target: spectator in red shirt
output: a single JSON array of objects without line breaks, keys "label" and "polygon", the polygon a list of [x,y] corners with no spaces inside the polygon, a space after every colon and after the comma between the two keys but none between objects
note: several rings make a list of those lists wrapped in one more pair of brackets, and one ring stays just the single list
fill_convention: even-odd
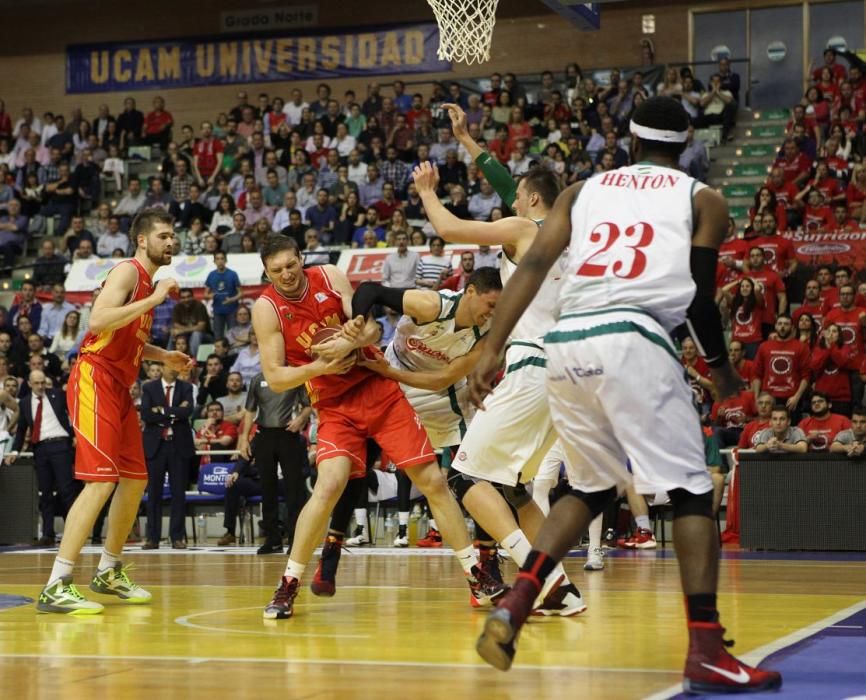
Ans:
[{"label": "spectator in red shirt", "polygon": [[714,403],[710,417],[713,424],[713,435],[718,441],[720,448],[734,447],[738,445],[745,425],[757,416],[757,408],[754,395],[751,390],[745,389],[738,394],[723,401]]},{"label": "spectator in red shirt", "polygon": [[431,119],[431,115],[430,110],[423,107],[423,96],[419,93],[415,93],[412,97],[411,108],[406,112],[407,125],[413,130],[418,126],[418,122],[425,119],[429,123]]},{"label": "spectator in red shirt", "polygon": [[839,326],[834,323],[829,323],[822,331],[818,342],[812,352],[810,366],[815,390],[826,395],[839,412],[844,415],[850,415],[852,403],[851,398],[851,385],[849,373],[845,368],[850,362],[851,349],[843,343]]},{"label": "spectator in red shirt", "polygon": [[813,392],[810,403],[811,414],[801,420],[798,426],[806,435],[809,445],[809,452],[828,452],[830,446],[838,433],[851,427],[851,422],[846,416],[831,412],[832,403],[827,395],[821,392]]},{"label": "spectator in red shirt", "polygon": [[825,317],[825,324],[834,323],[838,325],[843,343],[851,348],[851,357],[846,369],[855,370],[859,368],[864,351],[864,338],[863,327],[866,323],[866,308],[855,306],[855,289],[852,284],[846,283],[839,288],[839,307],[831,309]]},{"label": "spectator in red shirt", "polygon": [[490,141],[488,145],[488,149],[491,155],[495,157],[501,164],[506,164],[510,158],[511,150],[508,134],[508,129],[505,125],[501,125],[496,128],[496,133],[495,138]]},{"label": "spectator in red shirt", "polygon": [[826,160],[820,160],[817,164],[814,178],[807,183],[807,188],[811,187],[820,191],[823,196],[825,202],[828,206],[838,201],[844,201],[846,196],[844,190],[837,179],[831,175],[828,164]]},{"label": "spectator in red shirt", "polygon": [[820,295],[827,305],[828,310],[832,307],[834,302],[838,302],[838,290],[834,285],[834,281],[832,269],[826,265],[821,265],[816,272],[816,279],[819,283],[820,287]]},{"label": "spectator in red shirt", "polygon": [[786,313],[788,305],[787,296],[783,282],[777,273],[765,265],[765,255],[762,248],[754,246],[749,250],[748,269],[744,270],[743,276],[748,277],[762,285],[764,297],[764,313],[762,322],[763,330],[763,336],[767,337],[771,331],[777,315]]},{"label": "spectator in red shirt", "polygon": [[808,313],[799,314],[798,320],[795,324],[796,331],[795,336],[811,350],[817,342],[819,334],[817,325],[812,316]]},{"label": "spectator in red shirt", "polygon": [[745,449],[754,449],[755,445],[755,439],[759,433],[769,427],[772,410],[775,405],[775,400],[773,396],[768,393],[764,392],[759,394],[756,401],[757,413],[757,417],[753,420],[749,421],[744,427],[739,438],[738,447]]},{"label": "spectator in red shirt", "polygon": [[833,217],[831,209],[825,204],[823,195],[820,191],[814,188],[807,188],[797,195],[797,200],[802,203],[805,199],[806,202],[803,214],[803,226],[808,231],[823,231],[832,230],[833,224]]},{"label": "spectator in red shirt", "polygon": [[465,252],[461,254],[461,261],[460,268],[457,273],[449,277],[440,285],[439,289],[446,289],[457,292],[463,290],[469,278],[475,270],[475,256],[474,252]]},{"label": "spectator in red shirt", "polygon": [[711,401],[711,392],[713,388],[713,383],[710,377],[710,369],[705,360],[698,355],[697,347],[692,338],[687,337],[681,342],[682,352],[681,361],[686,370],[688,380],[696,399],[696,403],[702,407],[702,416],[709,412]]},{"label": "spectator in red shirt", "polygon": [[764,213],[770,213],[775,215],[777,222],[786,227],[787,218],[785,205],[778,201],[776,194],[768,185],[764,185],[755,195],[754,205],[749,210],[750,223],[756,228],[761,228],[761,224],[760,219]]},{"label": "spectator in red shirt", "polygon": [[732,340],[729,344],[728,351],[729,362],[742,379],[744,387],[750,388],[755,375],[755,368],[754,361],[745,357],[743,344],[736,340]]},{"label": "spectator in red shirt", "polygon": [[861,229],[859,221],[849,217],[848,205],[844,202],[837,202],[833,208],[833,225],[832,229],[839,232],[849,232]]},{"label": "spectator in red shirt", "polygon": [[811,161],[806,155],[801,152],[800,148],[793,139],[786,139],[783,145],[781,156],[775,161],[775,166],[782,169],[785,182],[792,183],[795,187],[802,188],[809,176],[811,169]]},{"label": "spectator in red shirt", "polygon": [[212,124],[207,120],[201,123],[201,137],[196,143],[193,150],[195,168],[208,186],[212,186],[217,176],[221,171],[224,152],[224,147],[222,142],[214,137]]},{"label": "spectator in red shirt", "polygon": [[[785,180],[785,171],[781,168],[776,166],[772,169],[770,177],[766,183],[766,187],[775,194],[777,203],[783,206],[785,210],[787,218],[786,223],[786,228],[790,228],[798,222],[800,217],[796,199],[799,190],[794,184]],[[780,225],[783,220],[779,220]]]},{"label": "spectator in red shirt", "polygon": [[852,178],[848,185],[846,192],[846,199],[850,215],[858,220],[862,220],[863,216],[863,202],[866,201],[866,165],[862,164],[857,164],[854,168]]},{"label": "spectator in red shirt", "polygon": [[502,89],[501,86],[501,75],[498,73],[493,73],[490,78],[490,89],[486,91],[482,94],[482,100],[484,103],[493,107],[498,104],[499,95]]},{"label": "spectator in red shirt", "polygon": [[746,356],[750,359],[754,358],[758,348],[764,337],[762,326],[764,318],[764,309],[765,305],[763,289],[760,284],[748,277],[744,277],[726,285],[722,291],[723,298],[729,303],[732,340],[739,342],[742,346]]},{"label": "spectator in red shirt", "polygon": [[806,345],[794,336],[791,317],[780,313],[775,323],[776,337],[761,344],[755,359],[755,377],[752,388],[756,396],[765,391],[769,393],[779,402],[783,403],[792,412],[796,411],[803,396],[809,385],[809,374],[810,352]]},{"label": "spectator in red shirt", "polygon": [[792,319],[796,325],[798,324],[800,316],[807,313],[813,318],[819,332],[823,326],[825,315],[831,308],[821,296],[820,291],[820,286],[818,280],[810,280],[806,283],[805,290],[804,301],[801,305],[792,315]]},{"label": "spectator in red shirt", "polygon": [[[237,426],[224,420],[223,406],[217,401],[213,401],[207,405],[205,424],[196,432],[194,441],[197,451],[226,450],[233,449],[237,443],[238,435]],[[201,458],[201,464],[211,463],[210,457],[206,455]]]},{"label": "spectator in red shirt", "polygon": [[[822,295],[827,303],[828,311],[840,307],[839,293],[842,287],[848,284],[853,284],[852,278],[853,274],[853,270],[847,266],[840,266],[833,274],[834,286],[826,289],[822,289]],[[854,304],[859,307],[866,308],[866,296],[858,292],[855,295]],[[819,268],[819,276],[822,269],[830,270],[828,268]]]},{"label": "spectator in red shirt", "polygon": [[161,150],[165,151],[171,138],[171,131],[173,123],[173,119],[172,114],[165,110],[165,103],[163,97],[155,96],[152,103],[154,109],[145,116],[142,131],[143,142],[147,144],[156,144],[160,146]]},{"label": "spectator in red shirt", "polygon": [[766,264],[783,278],[791,276],[796,270],[798,264],[793,243],[779,234],[777,218],[774,213],[767,211],[761,216],[760,225],[760,235],[754,238],[750,242],[752,246],[758,246],[763,250]]},{"label": "spectator in red shirt", "polygon": [[822,71],[825,67],[831,70],[833,77],[836,82],[842,82],[847,76],[847,72],[844,66],[836,62],[836,51],[831,48],[827,48],[823,54],[823,64],[819,66],[814,67],[812,71],[812,80],[816,82],[820,80]]}]

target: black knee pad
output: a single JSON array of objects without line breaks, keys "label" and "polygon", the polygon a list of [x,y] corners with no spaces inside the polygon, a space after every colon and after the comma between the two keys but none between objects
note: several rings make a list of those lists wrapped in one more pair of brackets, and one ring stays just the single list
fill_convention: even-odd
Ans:
[{"label": "black knee pad", "polygon": [[500,488],[501,492],[507,503],[515,509],[518,510],[527,505],[532,499],[531,495],[524,484],[519,483],[515,486],[510,486],[502,485]]},{"label": "black knee pad", "polygon": [[681,488],[669,491],[668,494],[673,507],[673,519],[686,516],[703,516],[714,520],[713,511],[713,490],[703,494],[695,494]]},{"label": "black knee pad", "polygon": [[463,498],[466,494],[475,484],[477,480],[456,471],[454,475],[448,479],[449,487],[458,503],[462,505]]},{"label": "black knee pad", "polygon": [[617,497],[617,490],[615,486],[603,491],[587,493],[576,489],[570,489],[565,494],[571,496],[583,501],[592,514],[593,518],[606,509]]}]

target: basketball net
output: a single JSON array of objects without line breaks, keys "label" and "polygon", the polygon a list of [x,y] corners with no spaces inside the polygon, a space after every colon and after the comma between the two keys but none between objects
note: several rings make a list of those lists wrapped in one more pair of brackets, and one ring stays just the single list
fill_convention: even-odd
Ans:
[{"label": "basketball net", "polygon": [[467,64],[487,62],[490,57],[490,48],[495,20],[495,13],[499,0],[426,0],[433,10],[440,32],[440,42],[437,54],[440,60],[462,62]]}]

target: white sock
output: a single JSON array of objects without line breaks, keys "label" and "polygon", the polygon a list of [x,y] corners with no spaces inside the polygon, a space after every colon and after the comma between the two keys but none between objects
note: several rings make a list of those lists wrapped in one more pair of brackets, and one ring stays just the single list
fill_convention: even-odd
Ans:
[{"label": "white sock", "polygon": [[650,530],[650,520],[648,515],[644,515],[640,516],[635,516],[635,520],[636,524],[639,529]]},{"label": "white sock", "polygon": [[588,554],[592,552],[593,550],[601,548],[601,544],[603,520],[603,516],[600,514],[591,522],[588,529],[589,541],[589,545]]},{"label": "white sock", "polygon": [[120,560],[120,556],[111,553],[104,549],[103,549],[97,569],[99,571],[109,568],[113,568]]},{"label": "white sock", "polygon": [[356,508],[354,512],[356,523],[358,526],[362,527],[366,530],[369,530],[368,523],[368,517],[366,508]]},{"label": "white sock", "polygon": [[556,483],[555,480],[535,478],[532,482],[532,497],[546,517],[550,511],[550,504],[549,497],[550,491]]},{"label": "white sock", "polygon": [[432,516],[428,521],[428,528],[439,531],[435,520]]},{"label": "white sock", "polygon": [[285,570],[284,575],[288,577],[292,577],[299,580],[301,579],[305,570],[306,566],[305,564],[301,564],[290,559],[289,559]]},{"label": "white sock", "polygon": [[526,536],[520,528],[505,537],[500,543],[518,567],[522,566],[525,562],[532,548]]},{"label": "white sock", "polygon": [[478,563],[477,553],[473,546],[469,546],[454,553],[456,555],[464,571],[467,575],[471,574],[472,567]]},{"label": "white sock", "polygon": [[54,562],[48,583],[50,584],[56,581],[63,576],[71,576],[73,572],[74,562],[58,557],[55,558]]},{"label": "white sock", "polygon": [[398,525],[403,526],[408,525],[410,512],[398,512]]}]

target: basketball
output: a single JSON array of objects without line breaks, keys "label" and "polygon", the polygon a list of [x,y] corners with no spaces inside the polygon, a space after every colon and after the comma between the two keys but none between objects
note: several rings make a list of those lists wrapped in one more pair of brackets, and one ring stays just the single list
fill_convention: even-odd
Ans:
[{"label": "basketball", "polygon": [[325,342],[339,334],[341,330],[339,327],[326,326],[317,330],[311,339],[311,354],[315,359],[318,355],[312,349],[313,347]]}]

